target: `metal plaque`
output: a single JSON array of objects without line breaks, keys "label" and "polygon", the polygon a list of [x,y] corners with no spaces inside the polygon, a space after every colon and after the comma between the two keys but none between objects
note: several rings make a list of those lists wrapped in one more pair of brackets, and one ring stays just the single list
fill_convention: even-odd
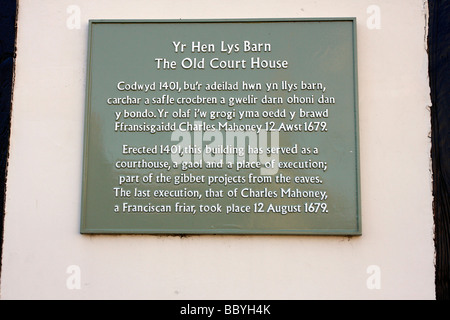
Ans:
[{"label": "metal plaque", "polygon": [[89,27],[81,229],[81,233],[186,234],[284,234],[361,235],[358,129],[356,22],[354,18],[327,19],[190,20],[91,20]]}]

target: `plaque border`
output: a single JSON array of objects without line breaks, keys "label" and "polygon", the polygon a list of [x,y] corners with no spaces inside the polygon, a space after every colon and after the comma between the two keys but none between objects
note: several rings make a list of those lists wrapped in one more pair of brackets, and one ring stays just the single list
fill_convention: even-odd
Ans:
[{"label": "plaque border", "polygon": [[[81,206],[80,234],[119,234],[172,235],[211,235],[215,234],[220,235],[290,235],[305,236],[309,235],[324,236],[362,236],[362,230],[360,162],[359,147],[360,143],[359,138],[359,123],[358,74],[357,43],[357,21],[356,17],[328,17],[324,18],[260,18],[204,19],[90,19],[88,22],[88,49],[86,75],[84,128],[83,151]],[[321,229],[287,230],[280,229],[274,230],[208,229],[152,229],[140,230],[125,228],[103,229],[90,228],[86,226],[85,217],[87,213],[86,204],[87,193],[86,186],[87,181],[88,157],[89,119],[91,107],[90,101],[91,95],[91,58],[93,45],[92,40],[92,35],[93,29],[96,24],[141,24],[145,23],[172,24],[206,23],[204,24],[219,23],[268,23],[291,22],[340,22],[347,21],[352,23],[353,35],[352,33],[353,47],[353,72],[354,84],[353,88],[354,100],[354,104],[353,108],[354,112],[355,151],[356,191],[355,199],[356,203],[356,229]]]}]

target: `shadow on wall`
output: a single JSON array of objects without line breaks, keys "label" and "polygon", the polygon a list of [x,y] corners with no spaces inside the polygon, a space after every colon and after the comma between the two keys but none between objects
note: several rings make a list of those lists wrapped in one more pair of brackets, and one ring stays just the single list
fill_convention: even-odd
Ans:
[{"label": "shadow on wall", "polygon": [[429,72],[432,106],[431,110],[432,132],[432,142],[433,178],[434,211],[435,231],[436,265],[435,283],[437,300],[450,300],[449,282],[450,278],[450,264],[449,255],[450,245],[449,241],[450,231],[450,200],[449,196],[450,184],[450,142],[450,79],[448,75],[450,71],[449,57],[450,49],[450,0],[429,0],[429,12],[430,16],[429,23],[428,45],[429,49]]},{"label": "shadow on wall", "polygon": [[[10,130],[11,100],[12,89],[13,71],[15,52],[15,36],[16,32],[15,28],[16,14],[16,0],[2,0],[0,20],[0,30],[3,30],[0,34],[0,153],[0,185],[2,197],[0,201],[0,258],[2,253],[3,235],[3,225],[5,197],[6,175],[8,155]],[[0,261],[0,273],[1,271],[1,259]]]}]

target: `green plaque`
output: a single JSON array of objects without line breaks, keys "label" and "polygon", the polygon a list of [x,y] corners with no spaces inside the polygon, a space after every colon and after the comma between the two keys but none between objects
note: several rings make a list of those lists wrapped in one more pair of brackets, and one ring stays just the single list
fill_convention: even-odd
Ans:
[{"label": "green plaque", "polygon": [[87,77],[81,233],[186,234],[284,234],[361,235],[358,130],[356,31],[356,20],[352,18],[327,19],[203,20],[90,20]]}]

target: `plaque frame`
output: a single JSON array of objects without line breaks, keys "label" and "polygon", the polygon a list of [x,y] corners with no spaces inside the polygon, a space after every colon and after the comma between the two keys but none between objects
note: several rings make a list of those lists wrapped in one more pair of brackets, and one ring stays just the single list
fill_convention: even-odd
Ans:
[{"label": "plaque frame", "polygon": [[[273,19],[198,19],[176,20],[172,19],[154,20],[136,20],[122,19],[104,20],[89,20],[89,40],[88,45],[85,120],[83,166],[80,233],[85,234],[228,234],[251,235],[259,234],[286,235],[362,235],[360,183],[359,140],[358,101],[357,51],[356,18],[295,18]],[[254,24],[301,23],[316,23],[314,22],[340,23],[345,22],[352,25],[351,35],[353,68],[353,114],[354,150],[352,150],[354,158],[354,181],[350,184],[354,185],[354,207],[355,211],[352,216],[353,228],[342,228],[329,226],[329,228],[293,229],[280,228],[266,229],[235,226],[231,227],[191,228],[183,223],[177,228],[165,228],[161,225],[155,226],[150,225],[144,228],[136,227],[111,225],[99,226],[99,222],[91,223],[92,209],[88,208],[89,200],[96,197],[91,195],[97,191],[89,191],[101,185],[100,180],[93,186],[89,184],[92,179],[89,175],[91,156],[92,113],[94,107],[92,99],[94,90],[92,86],[93,77],[96,67],[93,54],[97,44],[93,42],[93,31],[98,26],[114,25],[119,26],[143,24],[164,25],[184,25],[188,29],[190,25],[197,24],[207,25],[224,24],[228,25],[237,24],[250,25]]]}]

